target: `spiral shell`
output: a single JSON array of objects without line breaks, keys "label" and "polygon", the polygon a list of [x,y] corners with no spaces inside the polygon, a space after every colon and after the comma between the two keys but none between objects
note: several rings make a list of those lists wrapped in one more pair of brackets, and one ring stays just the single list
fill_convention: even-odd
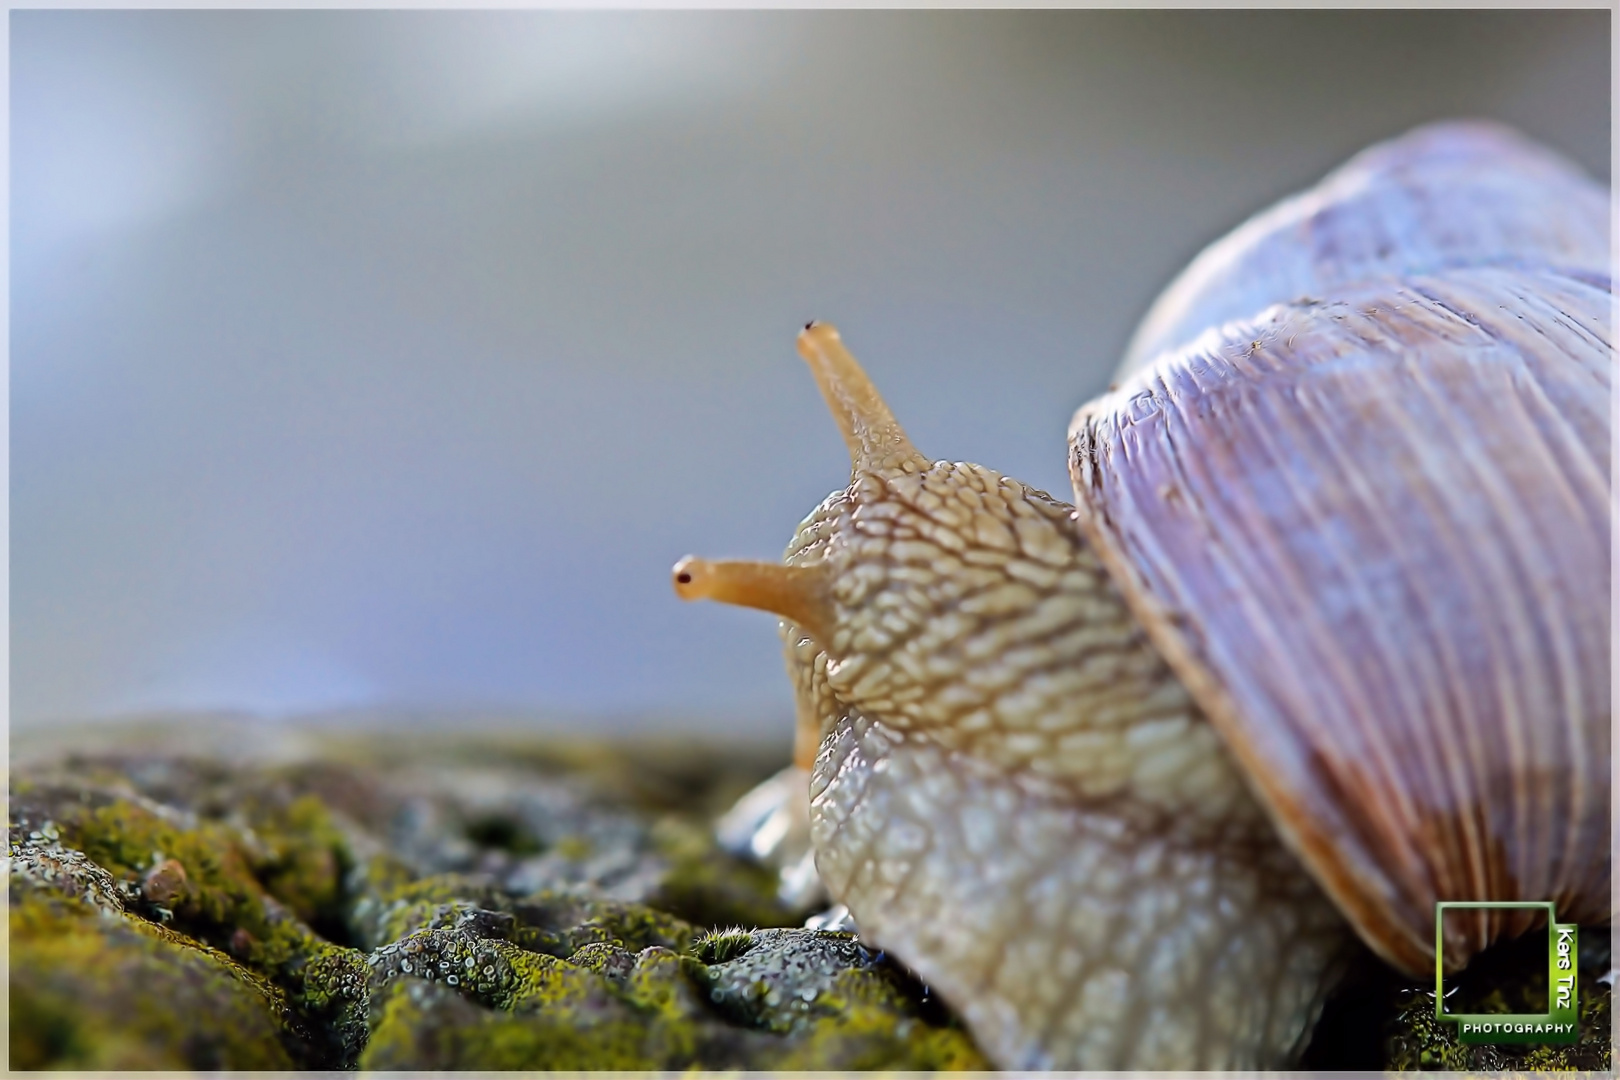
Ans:
[{"label": "spiral shell", "polygon": [[[1070,430],[1070,463],[1080,525],[1152,640],[1237,756],[1284,837],[1371,946],[1409,971],[1433,970],[1435,900],[1554,900],[1562,920],[1609,921],[1610,387],[1613,350],[1607,192],[1556,156],[1493,124],[1428,127],[1359,155],[1316,187],[1255,218],[1199,257],[1151,310],[1126,359],[1122,386],[1079,409]],[[1447,918],[1444,960],[1456,967],[1489,942],[1527,927],[1517,913],[1482,911]]]}]

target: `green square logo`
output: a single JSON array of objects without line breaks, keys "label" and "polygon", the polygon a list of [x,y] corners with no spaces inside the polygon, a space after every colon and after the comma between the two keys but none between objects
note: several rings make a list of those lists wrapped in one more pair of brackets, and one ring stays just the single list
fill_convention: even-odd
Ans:
[{"label": "green square logo", "polygon": [[[1570,1044],[1578,1041],[1577,926],[1557,923],[1552,902],[1473,902],[1443,901],[1436,903],[1435,968],[1436,1016],[1441,1020],[1459,1023],[1459,1040],[1466,1044]],[[1443,920],[1447,909],[1540,909],[1545,911],[1548,930],[1548,1012],[1544,1014],[1452,1014],[1445,1011],[1443,977]]]}]

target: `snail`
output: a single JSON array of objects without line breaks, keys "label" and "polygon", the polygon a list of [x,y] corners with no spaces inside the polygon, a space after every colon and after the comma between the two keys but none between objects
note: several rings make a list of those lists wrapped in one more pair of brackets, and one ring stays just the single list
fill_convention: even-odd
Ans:
[{"label": "snail", "polygon": [[[958,1012],[987,1056],[1001,1068],[1257,1068],[1295,1061],[1355,939],[1413,975],[1434,972],[1436,900],[1554,900],[1560,921],[1609,923],[1609,388],[1612,353],[1607,191],[1551,152],[1492,122],[1433,124],[1362,152],[1311,189],[1261,213],[1203,252],[1148,311],[1111,390],[1079,408],[1068,435],[1073,506],[977,464],[932,460],[914,447],[832,325],[810,323],[797,341],[852,454],[851,480],[802,521],[781,562],[682,560],[674,569],[676,592],[778,614],[798,708],[797,760],[810,772],[810,832],[820,877],[866,938],[904,961]],[[1441,961],[1453,971],[1490,943],[1531,927],[1521,911],[1448,912]]]}]

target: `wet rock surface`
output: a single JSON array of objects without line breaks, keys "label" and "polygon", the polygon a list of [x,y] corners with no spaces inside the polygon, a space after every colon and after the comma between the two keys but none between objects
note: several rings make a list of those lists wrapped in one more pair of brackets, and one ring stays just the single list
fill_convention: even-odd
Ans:
[{"label": "wet rock surface", "polygon": [[382,740],[305,745],[300,753],[223,752],[191,739],[125,740],[14,763],[10,805],[11,1067],[21,1069],[666,1069],[985,1068],[969,1037],[901,967],[846,934],[800,929],[809,910],[781,899],[777,872],[718,847],[712,823],[740,794],[779,764],[771,756],[704,749],[555,744],[510,737],[491,744]]}]

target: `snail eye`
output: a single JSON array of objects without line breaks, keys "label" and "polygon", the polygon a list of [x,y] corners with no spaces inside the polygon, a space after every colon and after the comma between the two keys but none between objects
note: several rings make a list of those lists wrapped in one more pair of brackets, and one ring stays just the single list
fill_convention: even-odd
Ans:
[{"label": "snail eye", "polygon": [[676,580],[681,584],[690,584],[692,580],[691,573],[681,572],[683,573],[678,574]]}]

